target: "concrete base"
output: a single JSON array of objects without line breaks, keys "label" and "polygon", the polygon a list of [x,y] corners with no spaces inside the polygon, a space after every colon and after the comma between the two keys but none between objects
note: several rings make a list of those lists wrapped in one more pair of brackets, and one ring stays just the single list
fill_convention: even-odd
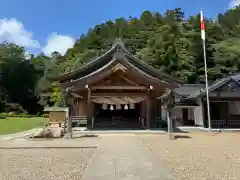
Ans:
[{"label": "concrete base", "polygon": [[72,133],[67,133],[64,135],[64,139],[72,139],[73,137],[72,138]]},{"label": "concrete base", "polygon": [[[198,127],[178,126],[176,128],[175,126],[175,131],[173,132],[179,132],[177,131],[182,132],[180,131],[185,132],[208,132],[209,130],[208,128],[200,127],[202,126]],[[240,132],[240,128],[238,129],[226,129],[222,128],[224,129],[212,129],[212,132]]]}]

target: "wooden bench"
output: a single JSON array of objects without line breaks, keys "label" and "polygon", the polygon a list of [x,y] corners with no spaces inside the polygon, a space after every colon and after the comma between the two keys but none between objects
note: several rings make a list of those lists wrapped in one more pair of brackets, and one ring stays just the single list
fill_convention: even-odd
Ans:
[{"label": "wooden bench", "polygon": [[72,122],[72,126],[73,128],[75,123],[76,126],[74,127],[80,127],[80,131],[84,133],[86,137],[87,136],[89,135],[87,134],[88,132],[84,130],[87,130],[87,117],[85,116],[72,116],[71,118]]},{"label": "wooden bench", "polygon": [[85,116],[73,116],[71,117],[72,123],[72,125],[76,125],[76,127],[84,127],[82,126],[86,127],[87,125],[87,117]]}]

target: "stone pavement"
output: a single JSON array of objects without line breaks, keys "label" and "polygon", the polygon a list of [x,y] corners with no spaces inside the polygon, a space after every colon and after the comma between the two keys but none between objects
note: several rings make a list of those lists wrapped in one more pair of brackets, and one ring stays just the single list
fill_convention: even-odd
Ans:
[{"label": "stone pavement", "polygon": [[99,144],[99,146],[95,152],[85,173],[84,172],[83,180],[172,180],[173,178],[170,172],[167,171],[162,163],[157,160],[147,147],[143,145],[136,135],[103,135]]},{"label": "stone pavement", "polygon": [[17,138],[22,138],[26,136],[28,136],[35,133],[35,132],[40,130],[42,128],[36,128],[34,129],[33,129],[17,133],[12,134],[0,135],[0,140],[9,140]]}]

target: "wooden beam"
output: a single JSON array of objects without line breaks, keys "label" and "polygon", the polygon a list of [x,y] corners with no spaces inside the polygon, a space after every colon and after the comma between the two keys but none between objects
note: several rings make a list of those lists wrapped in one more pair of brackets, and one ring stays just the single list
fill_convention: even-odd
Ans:
[{"label": "wooden beam", "polygon": [[72,92],[69,93],[76,98],[78,98],[82,99],[84,98],[76,93]]},{"label": "wooden beam", "polygon": [[93,97],[92,100],[93,101],[97,103],[104,104],[104,103],[109,104],[125,104],[138,103],[145,100],[145,97],[140,96],[142,97],[108,97],[102,96],[104,97]]},{"label": "wooden beam", "polygon": [[94,90],[112,90],[110,89],[116,90],[114,89],[121,90],[146,90],[149,88],[146,86],[92,86],[91,89]]},{"label": "wooden beam", "polygon": [[123,77],[124,80],[129,83],[135,86],[140,86],[138,84],[132,81],[125,77]]},{"label": "wooden beam", "polygon": [[147,94],[146,92],[115,92],[117,93],[109,92],[92,92],[92,97],[104,97],[102,96],[107,97],[120,97],[129,96],[133,97],[144,96],[144,97],[148,95]]}]

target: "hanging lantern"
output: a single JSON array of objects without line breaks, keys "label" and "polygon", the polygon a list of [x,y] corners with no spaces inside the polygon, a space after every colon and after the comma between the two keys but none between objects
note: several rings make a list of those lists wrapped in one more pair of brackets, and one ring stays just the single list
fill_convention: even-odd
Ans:
[{"label": "hanging lantern", "polygon": [[113,109],[114,111],[114,108],[112,104],[110,107],[111,112]]},{"label": "hanging lantern", "polygon": [[102,104],[102,108],[103,110],[107,110],[107,104],[103,103],[105,104]]},{"label": "hanging lantern", "polygon": [[117,104],[116,106],[116,110],[121,110],[121,104]]},{"label": "hanging lantern", "polygon": [[125,110],[128,110],[128,106],[127,103],[124,107]]},{"label": "hanging lantern", "polygon": [[132,103],[129,105],[129,109],[135,109],[135,105],[136,104]]}]

